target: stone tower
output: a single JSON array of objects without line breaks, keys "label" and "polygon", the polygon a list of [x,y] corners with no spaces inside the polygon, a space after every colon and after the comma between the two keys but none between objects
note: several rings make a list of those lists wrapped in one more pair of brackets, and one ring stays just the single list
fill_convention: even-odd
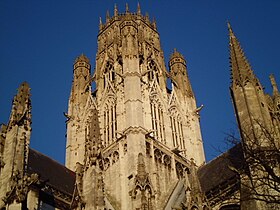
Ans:
[{"label": "stone tower", "polygon": [[271,176],[279,176],[279,164],[273,165],[274,161],[273,150],[279,150],[280,140],[280,129],[279,131],[280,119],[279,92],[273,75],[270,76],[273,92],[272,96],[265,94],[262,86],[258,79],[255,75],[230,25],[228,23],[230,43],[230,55],[232,82],[230,89],[241,136],[244,155],[248,169],[241,177],[241,209],[278,209],[279,207],[269,205],[269,200],[277,195],[279,198],[279,192],[272,190],[278,183],[273,184],[273,179],[267,179]]},{"label": "stone tower", "polygon": [[[136,13],[131,13],[127,4],[125,13],[119,13],[116,5],[112,18],[107,11],[106,20],[103,24],[100,19],[95,71],[90,79],[90,65],[88,60],[85,56],[81,56],[76,59],[74,66],[74,76],[67,115],[67,135],[66,166],[77,171],[76,195],[77,201],[73,206],[82,206],[86,209],[145,209],[171,209],[171,207],[182,208],[182,203],[197,206],[200,210],[204,202],[195,172],[196,168],[204,164],[205,160],[199,122],[199,112],[201,108],[197,108],[196,103],[187,72],[186,61],[182,55],[175,50],[170,59],[169,64],[170,72],[166,68],[158,32],[155,22],[150,21],[148,16],[142,16],[139,4]],[[96,83],[96,89],[91,93],[91,81]],[[171,81],[173,89],[168,89],[167,84],[168,77]],[[95,196],[91,196],[95,192]]]}]

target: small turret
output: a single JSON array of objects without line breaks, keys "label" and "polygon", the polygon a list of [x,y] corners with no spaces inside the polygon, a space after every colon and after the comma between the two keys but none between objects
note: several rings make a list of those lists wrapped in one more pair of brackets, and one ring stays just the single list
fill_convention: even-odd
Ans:
[{"label": "small turret", "polygon": [[192,97],[194,96],[193,93],[188,76],[186,64],[186,61],[181,53],[179,53],[175,48],[174,51],[170,58],[169,65],[170,72],[171,76],[171,79],[174,85],[178,92],[179,92],[184,96]]},{"label": "small turret", "polygon": [[84,115],[88,99],[91,93],[91,79],[90,72],[91,66],[89,60],[86,56],[82,54],[82,55],[76,58],[74,63],[73,78],[72,86],[70,96],[68,108],[68,113],[63,114],[67,117],[66,123],[67,121],[67,137],[66,160],[66,166],[74,171],[77,162],[83,163],[85,149],[83,145],[85,141],[85,131],[83,126],[78,125]]},{"label": "small turret", "polygon": [[73,79],[72,90],[71,92],[72,100],[75,100],[75,102],[80,103],[85,103],[86,97],[87,99],[85,92],[89,91],[88,90],[90,79],[90,72],[91,66],[89,62],[89,60],[86,56],[82,54],[82,55],[76,58],[74,64],[74,69],[73,74],[74,72]]}]

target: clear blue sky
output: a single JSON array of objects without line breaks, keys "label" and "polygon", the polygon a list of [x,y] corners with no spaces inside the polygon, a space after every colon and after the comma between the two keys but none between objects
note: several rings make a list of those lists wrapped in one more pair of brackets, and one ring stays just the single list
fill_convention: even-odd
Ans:
[{"label": "clear blue sky", "polygon": [[[72,65],[75,57],[83,53],[89,57],[94,67],[97,45],[97,39],[99,15],[104,21],[107,9],[113,14],[114,3],[117,3],[120,12],[125,11],[125,2],[129,3],[130,11],[136,11],[137,1],[81,0],[0,0],[0,122],[7,123],[10,114],[12,98],[21,82],[27,81],[32,89],[32,128],[31,147],[63,163],[65,154],[66,132],[65,120],[63,113],[67,108],[72,78]],[[166,63],[174,47],[186,57],[191,82],[197,99],[197,105],[204,104],[204,108],[201,112],[201,124],[205,150],[207,161],[219,155],[218,147],[223,150],[227,148],[224,143],[225,133],[237,128],[229,93],[230,77],[227,22],[229,20],[256,74],[266,88],[266,92],[272,92],[268,77],[270,73],[274,73],[279,84],[280,82],[280,59],[279,55],[280,43],[280,1],[244,0],[227,1],[223,0],[192,0],[170,1],[165,0],[151,1],[140,1],[142,13],[148,12],[149,16],[156,19]]]}]

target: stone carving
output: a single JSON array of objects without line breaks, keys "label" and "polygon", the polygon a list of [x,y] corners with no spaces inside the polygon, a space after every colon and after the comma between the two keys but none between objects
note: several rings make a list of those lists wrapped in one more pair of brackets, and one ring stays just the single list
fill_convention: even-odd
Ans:
[{"label": "stone carving", "polygon": [[139,153],[138,158],[137,173],[134,182],[134,186],[133,190],[130,191],[130,195],[135,202],[136,203],[135,205],[136,209],[138,208],[142,210],[150,210],[154,209],[153,206],[154,193],[151,182],[149,176],[150,175],[146,172],[145,165],[144,157],[142,153]]}]

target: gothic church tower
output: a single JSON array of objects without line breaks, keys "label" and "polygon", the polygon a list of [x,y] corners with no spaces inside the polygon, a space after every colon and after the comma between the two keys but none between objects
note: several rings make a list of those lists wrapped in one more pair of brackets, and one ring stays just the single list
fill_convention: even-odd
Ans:
[{"label": "gothic church tower", "polygon": [[[195,168],[204,164],[205,160],[199,122],[199,114],[200,108],[196,108],[196,103],[187,72],[186,61],[182,55],[176,51],[172,54],[169,63],[170,71],[167,71],[157,29],[155,22],[150,21],[148,16],[142,16],[139,4],[136,13],[131,13],[127,4],[125,13],[119,13],[116,5],[112,18],[107,11],[105,23],[100,20],[98,39],[98,47],[96,57],[96,65],[94,75],[90,79],[90,65],[88,59],[84,56],[78,57],[74,65],[74,76],[68,110],[66,162],[67,167],[77,171],[78,180],[76,185],[78,202],[73,206],[82,206],[86,209],[142,209],[163,209],[190,204],[202,207],[202,196],[196,176]],[[91,79],[96,83],[96,89],[91,93]],[[172,90],[167,88],[167,78],[171,78]],[[197,189],[189,194],[184,193],[193,189]],[[91,196],[93,192],[99,192]]]}]

